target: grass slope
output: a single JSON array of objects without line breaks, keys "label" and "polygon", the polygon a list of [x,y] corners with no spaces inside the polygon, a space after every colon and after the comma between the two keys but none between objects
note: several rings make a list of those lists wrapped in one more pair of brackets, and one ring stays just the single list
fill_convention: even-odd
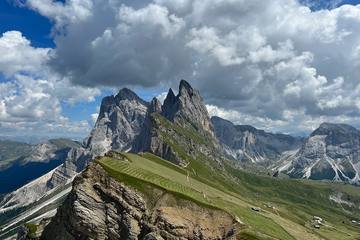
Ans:
[{"label": "grass slope", "polygon": [[[97,161],[114,177],[142,191],[145,185],[149,184],[170,192],[181,198],[186,198],[205,206],[223,209],[240,219],[247,227],[239,233],[239,239],[350,239],[360,239],[359,228],[349,224],[349,220],[356,217],[348,215],[336,205],[328,200],[328,194],[337,189],[355,197],[359,197],[359,189],[355,187],[305,181],[282,180],[254,175],[227,167],[234,180],[223,181],[227,184],[215,180],[210,184],[199,175],[191,174],[192,170],[180,167],[147,153],[140,155],[125,153],[124,155],[127,161],[118,160],[113,158],[105,157]],[[319,230],[315,230],[308,222],[314,214],[321,216],[326,220],[326,225]],[[251,206],[259,206],[264,210],[258,213],[251,210]],[[276,209],[264,207],[269,201]],[[212,179],[212,173],[207,179]]]}]

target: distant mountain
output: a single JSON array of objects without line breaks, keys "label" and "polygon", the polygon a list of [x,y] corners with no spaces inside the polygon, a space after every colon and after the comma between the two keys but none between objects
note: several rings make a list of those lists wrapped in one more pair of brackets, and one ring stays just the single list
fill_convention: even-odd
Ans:
[{"label": "distant mountain", "polygon": [[53,139],[43,143],[34,145],[19,142],[9,141],[0,141],[0,193],[7,193],[13,191],[31,181],[43,175],[63,163],[70,148],[79,146],[79,143],[73,141],[68,139]]},{"label": "distant mountain", "polygon": [[215,131],[216,136],[219,140],[222,146],[224,154],[229,158],[245,162],[256,164],[268,165],[280,160],[283,154],[287,152],[296,150],[300,148],[302,143],[302,139],[288,135],[282,134],[275,134],[266,132],[247,125],[235,125],[231,122],[215,116],[211,118]]},{"label": "distant mountain", "polygon": [[324,180],[341,181],[360,184],[360,131],[357,129],[349,125],[341,124],[323,123],[308,137],[299,151],[288,159],[279,169],[292,177],[299,178],[304,178],[316,180]]},{"label": "distant mountain", "polygon": [[1,171],[9,167],[20,158],[22,157],[30,154],[32,147],[30,144],[15,141],[5,140],[0,140],[0,171]]}]

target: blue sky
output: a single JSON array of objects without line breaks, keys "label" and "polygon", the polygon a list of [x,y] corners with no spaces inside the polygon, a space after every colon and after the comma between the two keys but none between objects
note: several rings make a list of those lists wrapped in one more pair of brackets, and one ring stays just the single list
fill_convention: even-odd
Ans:
[{"label": "blue sky", "polygon": [[[315,70],[314,77],[310,82],[319,81],[318,87],[322,89],[313,93],[306,93],[310,89],[305,89],[306,82],[294,87],[295,82],[291,82],[291,77],[281,84],[293,87],[291,91],[304,88],[304,96],[293,102],[283,96],[275,96],[275,100],[271,99],[271,91],[266,91],[270,94],[265,96],[262,88],[267,82],[261,83],[256,87],[251,86],[253,82],[257,82],[257,75],[249,70],[253,69],[254,65],[241,64],[246,55],[237,57],[231,53],[235,45],[231,45],[234,36],[230,34],[228,39],[224,36],[216,36],[217,32],[208,31],[216,28],[219,32],[230,31],[232,27],[223,29],[211,17],[204,21],[208,28],[202,29],[203,24],[197,25],[193,22],[188,23],[189,28],[186,37],[194,37],[194,41],[189,42],[177,52],[176,48],[189,39],[182,39],[179,43],[163,38],[167,34],[171,35],[187,19],[182,17],[184,9],[174,9],[170,1],[164,1],[164,6],[168,11],[172,11],[180,18],[175,20],[166,16],[159,16],[159,19],[154,18],[152,14],[146,15],[148,12],[160,10],[147,5],[146,1],[139,0],[133,1],[125,0],[121,1],[130,7],[119,6],[129,16],[133,14],[132,18],[126,20],[133,37],[132,41],[126,42],[122,36],[114,36],[119,38],[108,47],[99,45],[99,49],[89,54],[99,61],[93,63],[89,62],[89,66],[78,64],[87,60],[85,51],[73,56],[68,52],[81,50],[82,41],[86,44],[93,44],[93,39],[105,40],[106,29],[111,29],[114,34],[118,22],[113,22],[116,18],[110,19],[101,11],[97,12],[100,6],[94,6],[93,13],[99,21],[82,16],[87,10],[86,5],[80,5],[88,1],[69,1],[61,0],[65,5],[54,12],[46,12],[53,8],[52,1],[22,0],[22,2],[31,2],[36,4],[19,7],[14,4],[15,0],[0,0],[0,36],[10,31],[16,31],[22,35],[13,34],[6,37],[20,38],[30,41],[30,51],[48,48],[59,50],[60,56],[55,65],[61,75],[63,69],[75,70],[85,68],[85,72],[80,71],[79,76],[71,81],[72,86],[91,87],[100,89],[101,93],[90,92],[95,97],[93,101],[88,101],[82,96],[70,104],[72,96],[62,94],[56,91],[61,108],[61,116],[68,118],[71,124],[85,120],[91,125],[93,124],[91,115],[96,113],[102,98],[107,95],[115,93],[120,87],[131,85],[133,90],[146,100],[167,91],[169,86],[176,87],[178,80],[183,77],[188,80],[194,78],[193,85],[201,90],[207,104],[212,106],[213,114],[218,114],[240,124],[252,124],[257,127],[272,131],[290,132],[294,126],[298,126],[295,132],[307,132],[322,121],[336,121],[352,123],[360,116],[358,109],[353,110],[357,107],[356,95],[352,92],[345,92],[355,88],[354,82],[359,82],[353,75],[357,76],[353,70],[358,69],[356,61],[348,59],[351,63],[355,64],[354,69],[350,68],[341,72],[338,68],[341,68],[338,62],[330,64],[326,61],[334,56],[348,56],[352,49],[356,49],[355,40],[346,37],[346,32],[356,28],[357,22],[353,23],[344,18],[341,27],[348,28],[347,30],[337,29],[330,25],[326,27],[327,21],[320,20],[314,24],[325,25],[325,31],[321,33],[322,27],[314,30],[310,24],[303,26],[302,20],[312,22],[311,16],[301,16],[302,13],[294,14],[294,18],[299,16],[310,19],[300,19],[300,27],[296,30],[303,31],[302,27],[306,27],[305,34],[310,33],[305,40],[304,31],[297,34],[292,33],[292,23],[285,30],[281,25],[277,34],[266,36],[267,33],[253,31],[252,29],[266,29],[266,26],[257,26],[255,20],[251,19],[248,32],[244,30],[253,39],[259,38],[259,42],[251,41],[260,45],[255,47],[261,50],[261,43],[268,54],[278,53],[280,57],[286,49],[289,55],[283,56],[293,56],[293,59],[287,59],[287,66],[291,67],[291,63],[296,63],[297,68],[303,67],[305,75]],[[142,49],[144,56],[140,54],[133,56],[135,69],[131,69],[132,65],[125,67],[120,66],[124,62],[120,55],[119,60],[114,55],[114,49],[122,47],[118,43],[123,43],[125,47],[131,49],[130,53],[138,51],[139,47],[148,46],[150,50]],[[307,5],[315,12],[322,9],[347,4],[360,4],[360,0],[329,1],[323,0],[314,1],[310,0],[301,0],[302,3]],[[231,13],[238,10],[224,4],[218,14],[220,20],[227,14],[231,22],[237,15]],[[218,40],[210,46],[218,44],[221,48],[218,52],[202,48],[208,44],[198,37],[202,34],[208,34],[205,38]],[[52,34],[53,28],[65,27],[70,26],[68,34],[62,38]],[[98,75],[88,76],[87,74],[100,72],[104,69],[97,70],[98,65],[106,62],[104,73],[110,72],[108,78],[100,79]],[[89,31],[94,27],[94,36],[87,38],[89,34],[84,34],[72,31],[80,26],[88,27]],[[0,84],[9,82],[14,77],[14,73],[5,73],[0,70]],[[170,27],[162,39],[158,33],[151,35],[163,23],[165,28]],[[271,14],[271,11],[257,12],[262,11],[262,7],[255,8],[250,2],[251,10],[256,12],[252,16],[259,14]],[[122,79],[124,70],[128,76],[144,78],[133,84],[129,79]],[[340,85],[344,82],[341,94],[335,97],[331,89]],[[253,54],[253,46],[246,44],[236,53],[241,55],[245,48],[250,48],[246,53]],[[144,19],[149,18],[148,22],[139,22],[137,17],[144,13]],[[313,101],[309,101],[309,97],[319,93],[323,94]],[[21,134],[23,130],[14,130],[8,129],[10,134]],[[0,131],[4,131],[1,119],[1,95],[0,98]],[[55,45],[54,38],[63,40],[60,47]],[[77,8],[82,10],[78,12],[70,12],[75,10],[70,3],[78,4]],[[260,69],[264,66],[272,68],[265,64],[259,64],[259,71],[266,73],[266,69]],[[278,88],[277,77],[272,80],[274,89]],[[277,10],[281,5],[273,7],[271,1],[265,3]],[[336,52],[331,56],[332,51],[327,51],[328,47]],[[319,16],[332,18],[332,14]],[[85,137],[87,132],[83,131],[80,137]],[[139,7],[145,7],[138,12],[134,11]],[[185,34],[179,34],[176,38],[182,38]],[[50,4],[42,9],[41,4]],[[343,54],[344,48],[351,49]],[[9,87],[4,85],[0,87],[0,95],[2,88]],[[35,130],[30,131],[25,134],[31,133],[36,134]],[[122,69],[119,71],[112,71],[118,67]],[[15,112],[15,117],[19,114],[16,107]],[[229,48],[220,45],[230,44]],[[222,54],[230,54],[230,56],[219,56]],[[150,25],[152,21],[156,22],[154,26]],[[139,39],[146,39],[144,44]],[[270,64],[274,64],[273,60],[269,59]],[[96,26],[93,24],[98,22],[100,26]],[[24,101],[26,97],[16,101]],[[332,102],[333,98],[340,102]],[[321,108],[313,108],[318,104]],[[283,15],[287,14],[285,7]],[[244,23],[248,20],[244,16]],[[83,17],[87,21],[81,22]],[[101,26],[107,22],[108,26]],[[88,77],[95,77],[87,81]],[[325,84],[322,77],[326,78]],[[212,16],[212,10],[208,10]],[[77,21],[71,18],[75,16]],[[341,34],[345,34],[343,40]],[[106,61],[115,57],[112,61]],[[75,90],[71,94],[77,94]],[[345,99],[347,95],[352,97]],[[249,96],[255,96],[251,100]],[[274,0],[275,5],[279,2]],[[17,91],[15,86],[12,90]],[[251,58],[252,62],[257,61]],[[344,62],[341,58],[339,61]],[[304,77],[303,81],[307,81]]]},{"label": "blue sky", "polygon": [[335,7],[340,6],[346,4],[350,4],[355,5],[360,3],[360,1],[358,0],[300,0],[300,2],[310,5],[310,6],[312,9],[313,10],[317,10],[330,7]]},{"label": "blue sky", "polygon": [[23,33],[27,38],[31,40],[33,47],[54,47],[54,44],[50,34],[52,25],[48,19],[40,15],[36,12],[23,7],[17,7],[10,1],[6,0],[2,0],[0,3],[0,32],[2,33],[13,30],[17,30]]}]

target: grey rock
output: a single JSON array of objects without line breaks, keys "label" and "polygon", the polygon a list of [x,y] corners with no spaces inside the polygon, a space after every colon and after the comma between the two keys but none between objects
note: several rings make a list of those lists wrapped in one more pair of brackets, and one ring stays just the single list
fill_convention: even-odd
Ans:
[{"label": "grey rock", "polygon": [[149,115],[150,114],[154,113],[158,112],[156,113],[161,113],[162,111],[162,106],[160,101],[155,97],[154,97],[150,103],[148,110]]},{"label": "grey rock", "polygon": [[135,137],[139,134],[145,119],[149,104],[140,98],[130,90],[125,88],[121,90],[115,97],[113,96],[105,97],[102,102],[98,119],[93,130],[91,132],[87,140],[85,140],[85,146],[88,150],[97,155],[101,155],[110,150],[117,150],[119,151],[130,150],[133,144]]},{"label": "grey rock", "polygon": [[189,202],[180,206],[169,205],[166,200],[171,197],[160,190],[154,189],[154,194],[158,194],[159,200],[155,208],[147,208],[147,196],[112,178],[96,163],[91,163],[89,167],[73,181],[73,189],[50,223],[45,228],[40,239],[62,240],[83,239],[152,239],[202,239],[206,240],[215,239],[226,239],[233,234],[237,224],[233,217],[226,213],[218,210],[206,209]]},{"label": "grey rock", "polygon": [[345,124],[339,124],[323,123],[308,137],[300,150],[295,154],[289,158],[289,164],[282,170],[287,173],[292,177],[301,178],[305,178],[317,180],[326,180],[350,182],[356,184],[360,184],[360,131],[353,127]]},{"label": "grey rock", "polygon": [[[150,152],[174,163],[180,165],[187,165],[184,156],[179,156],[179,153],[174,149],[174,145],[181,146],[187,151],[186,154],[195,157],[195,153],[201,153],[214,159],[222,157],[218,150],[220,147],[213,131],[213,127],[208,113],[198,90],[192,88],[188,82],[181,80],[179,87],[179,93],[175,96],[174,91],[170,89],[162,107],[160,103],[157,99],[153,99],[148,109],[143,128],[136,140],[133,148],[134,152]],[[197,142],[189,136],[185,136],[181,131],[185,131],[198,134],[206,141],[203,142]],[[175,130],[177,126],[184,130]],[[174,143],[169,143],[170,140]]]},{"label": "grey rock", "polygon": [[211,120],[214,126],[216,136],[219,140],[225,155],[229,158],[241,161],[249,162],[257,164],[263,164],[268,165],[279,160],[284,152],[297,150],[301,147],[302,139],[283,134],[275,134],[266,132],[247,125],[235,125],[230,121],[217,117],[212,117]]},{"label": "grey rock", "polygon": [[198,131],[206,133],[212,137],[214,137],[214,130],[208,113],[202,98],[198,90],[192,88],[190,84],[184,80],[180,80],[179,92],[176,97],[171,88],[164,102],[163,109],[163,116],[169,120],[181,124],[179,125],[190,124]]},{"label": "grey rock", "polygon": [[139,135],[144,122],[149,105],[150,104],[138,97],[135,93],[128,89],[125,88],[120,90],[116,96],[111,96],[105,97],[102,101],[98,118],[96,123],[88,138],[85,139],[82,147],[72,149],[69,153],[65,162],[53,175],[53,176],[47,185],[51,188],[64,184],[70,180],[85,168],[94,157],[103,155],[110,150],[127,151],[131,149],[134,143],[135,138]]},{"label": "grey rock", "polygon": [[110,150],[126,151],[130,150],[137,135],[139,134],[144,123],[148,107],[148,103],[140,98],[131,90],[124,88],[115,96],[109,96],[104,98],[102,102],[98,119],[89,137],[85,139],[82,146],[74,144],[70,145],[63,141],[56,141],[36,146],[36,149],[32,152],[31,156],[39,161],[46,161],[49,157],[56,156],[61,152],[54,152],[55,148],[54,145],[65,145],[69,146],[66,152],[62,152],[61,158],[63,163],[61,166],[57,167],[50,177],[46,176],[47,181],[44,181],[44,175],[35,180],[30,184],[24,186],[16,192],[10,193],[6,200],[1,202],[0,211],[7,211],[7,209],[12,209],[25,206],[45,196],[49,191],[62,186],[72,181],[74,177],[82,171],[89,163],[93,159],[97,156],[103,155]]}]

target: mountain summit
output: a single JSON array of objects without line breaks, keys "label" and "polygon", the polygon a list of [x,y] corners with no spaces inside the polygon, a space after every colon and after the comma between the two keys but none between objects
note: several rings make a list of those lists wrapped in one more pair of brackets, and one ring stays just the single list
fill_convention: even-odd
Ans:
[{"label": "mountain summit", "polygon": [[168,120],[176,122],[182,124],[187,123],[191,123],[196,131],[204,131],[214,137],[214,132],[212,124],[209,115],[205,106],[202,98],[198,90],[192,88],[190,84],[184,80],[180,80],[179,92],[177,96],[174,95],[172,89],[170,89],[162,107],[162,113]]},{"label": "mountain summit", "polygon": [[225,155],[229,158],[244,162],[249,162],[254,164],[269,165],[279,160],[284,153],[299,149],[302,143],[300,139],[289,135],[281,134],[275,134],[266,132],[247,125],[235,125],[231,122],[215,116],[211,118],[211,120],[215,128],[216,137],[217,137],[221,143]]},{"label": "mountain summit", "polygon": [[[187,164],[186,158],[181,151],[177,151],[182,144],[186,150],[185,155],[191,155],[197,152],[207,155],[211,153],[215,153],[214,149],[218,148],[219,146],[213,130],[213,126],[202,98],[198,90],[192,88],[190,84],[182,79],[179,86],[179,91],[176,96],[171,88],[170,88],[162,106],[155,97],[150,104],[143,129],[137,140],[133,149],[136,152],[149,152],[180,165]],[[214,154],[215,157],[220,155]]]},{"label": "mountain summit", "polygon": [[323,123],[316,130],[312,132],[309,138],[307,138],[301,148],[290,160],[283,168],[290,176],[298,178],[305,178],[317,180],[325,180],[344,181],[352,183],[359,183],[360,179],[360,131],[350,125],[342,124]]},{"label": "mountain summit", "polygon": [[144,122],[149,103],[143,100],[132,91],[124,87],[116,96],[109,96],[104,98],[101,104],[100,111],[97,121],[90,135],[86,141],[86,147],[98,155],[101,155],[110,150],[126,151],[131,149],[134,140],[139,133]]}]

